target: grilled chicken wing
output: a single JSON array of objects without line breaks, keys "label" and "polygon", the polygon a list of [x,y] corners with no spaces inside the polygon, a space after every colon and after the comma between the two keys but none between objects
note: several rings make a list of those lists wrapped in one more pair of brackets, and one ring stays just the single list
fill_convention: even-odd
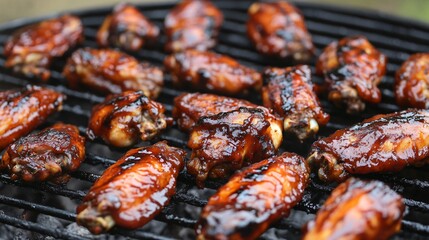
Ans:
[{"label": "grilled chicken wing", "polygon": [[103,174],[94,184],[84,199],[82,204],[77,207],[77,223],[86,227],[93,233],[96,234],[107,231],[115,225],[131,229],[139,228],[154,218],[168,203],[170,199],[175,192],[176,178],[183,167],[186,154],[184,150],[177,148],[168,146],[165,142],[159,142],[154,145],[130,150],[120,159],[106,170]]},{"label": "grilled chicken wing", "polygon": [[319,140],[314,143],[308,160],[312,164],[319,168],[318,173],[320,178],[324,181],[342,181],[347,178],[351,174],[364,174],[378,172],[391,172],[398,171],[409,165],[422,165],[428,161],[429,155],[429,111],[425,110],[409,110],[390,114],[382,115],[377,115],[365,121],[350,128],[339,130],[330,136]]},{"label": "grilled chicken wing", "polygon": [[70,177],[68,173],[77,170],[85,158],[85,139],[79,135],[79,131],[77,127],[73,125],[58,123],[53,126],[21,138],[7,148],[3,156],[0,164],[0,168],[7,169],[10,173],[12,180],[21,179],[25,181],[43,181],[50,180],[57,183],[66,183]]},{"label": "grilled chicken wing", "polygon": [[208,203],[203,209],[199,220],[196,227],[197,239],[247,239],[255,239],[265,231],[271,223],[289,214],[290,209],[294,206],[302,199],[303,193],[309,181],[309,169],[304,159],[293,153],[283,153],[282,155],[270,158],[254,164],[244,170],[237,173],[209,199]]},{"label": "grilled chicken wing", "polygon": [[192,150],[191,160],[188,162],[187,169],[190,174],[197,176],[197,186],[202,187],[206,177],[217,178],[228,176],[232,171],[239,169],[243,166],[256,162],[274,155],[282,142],[282,135],[281,120],[270,114],[267,109],[259,108],[246,108],[242,107],[237,110],[201,118],[191,132],[188,145]]},{"label": "grilled chicken wing", "polygon": [[105,19],[97,34],[97,41],[100,46],[105,47],[112,46],[121,48],[126,50],[133,51],[139,50],[146,42],[154,42],[159,34],[159,28],[151,22],[142,14],[139,11],[136,7],[122,3],[115,7],[112,14]]},{"label": "grilled chicken wing", "polygon": [[405,62],[403,64],[400,69],[396,72],[395,85],[396,102],[400,105],[406,107],[413,107],[425,109],[429,109],[429,53],[419,53],[413,55]]},{"label": "grilled chicken wing", "polygon": [[199,118],[206,116],[215,115],[223,112],[227,112],[239,109],[241,107],[256,108],[258,106],[245,100],[220,96],[212,94],[196,93],[184,93],[174,99],[173,116],[177,122],[180,128],[185,131],[191,131],[192,127],[195,125]]},{"label": "grilled chicken wing", "polygon": [[215,46],[220,27],[223,21],[223,15],[220,10],[209,1],[207,0],[184,0],[179,4],[169,13],[165,19],[165,30],[167,38],[166,50],[169,52],[179,52],[188,49],[197,49],[203,51],[210,49]]},{"label": "grilled chicken wing", "polygon": [[251,41],[259,52],[266,55],[277,57],[283,59],[291,59],[297,62],[304,62],[309,61],[314,54],[314,47],[311,36],[306,27],[303,16],[299,10],[292,5],[284,1],[275,1],[277,2],[255,3],[251,5],[248,12],[249,18],[247,25],[247,33]]},{"label": "grilled chicken wing", "polygon": [[187,51],[171,55],[166,58],[164,62],[165,69],[172,74],[173,81],[176,85],[190,87],[199,90],[207,91],[227,95],[245,95],[251,90],[260,90],[262,83],[262,79],[261,74],[254,70],[244,66],[228,56],[218,54],[211,52],[205,52],[194,50],[187,50]]},{"label": "grilled chicken wing", "polygon": [[402,216],[405,208],[402,197],[383,183],[378,181],[364,181],[352,178],[341,184],[335,189],[322,207],[318,212],[315,220],[308,223],[305,230],[303,240],[311,240],[316,239],[320,240],[347,239],[361,240],[372,239],[385,240],[400,230]]},{"label": "grilled chicken wing", "polygon": [[304,65],[294,67],[289,67],[284,69],[278,68],[270,68],[265,70],[263,77],[266,85],[262,90],[262,97],[264,106],[274,109],[274,112],[284,118],[284,131],[289,132],[296,136],[301,141],[317,133],[319,129],[319,125],[326,125],[329,120],[329,115],[323,112],[316,94],[313,90],[313,85],[311,81],[311,71],[309,67]]},{"label": "grilled chicken wing", "polygon": [[118,51],[105,49],[101,50],[96,49],[84,48],[73,53],[66,65],[63,73],[68,80],[69,84],[72,88],[77,88],[81,86],[85,86],[102,93],[112,93],[117,94],[127,90],[141,90],[149,98],[154,99],[158,96],[163,84],[163,74],[160,69],[147,63],[140,63],[133,57]]},{"label": "grilled chicken wing", "polygon": [[104,102],[97,105],[93,108],[92,114],[89,123],[87,134],[92,141],[97,137],[101,137],[106,142],[111,145],[118,147],[127,147],[133,145],[139,138],[144,141],[152,139],[161,131],[167,127],[167,123],[172,121],[163,114],[165,110],[163,105],[149,99],[140,91],[135,92],[127,91],[123,93],[108,96]]},{"label": "grilled chicken wing", "polygon": [[381,93],[377,86],[380,82],[386,71],[386,57],[381,53],[363,36],[353,36],[344,38],[328,45],[320,56],[316,66],[316,72],[320,75],[324,75],[329,91],[329,100],[338,106],[346,106],[347,113],[354,114],[361,112],[365,109],[365,102],[374,103],[379,103],[381,100]]},{"label": "grilled chicken wing", "polygon": [[5,66],[23,74],[29,76],[36,76],[45,81],[50,77],[50,72],[48,69],[54,57],[60,57],[71,48],[79,43],[83,40],[83,27],[79,18],[69,15],[65,15],[57,18],[46,20],[19,30],[6,42],[4,54],[7,58]]},{"label": "grilled chicken wing", "polygon": [[53,90],[35,86],[28,86],[17,90],[11,90],[0,92],[0,150],[2,150],[22,136],[27,134],[41,124],[52,114],[60,110],[65,96]]}]

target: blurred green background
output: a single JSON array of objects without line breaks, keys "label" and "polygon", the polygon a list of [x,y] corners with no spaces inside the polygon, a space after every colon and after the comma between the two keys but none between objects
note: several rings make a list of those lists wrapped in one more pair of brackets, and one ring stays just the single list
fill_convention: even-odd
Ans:
[{"label": "blurred green background", "polygon": [[[3,22],[25,17],[31,17],[42,16],[51,13],[63,11],[87,8],[106,5],[111,5],[120,2],[120,0],[0,0],[0,22]],[[314,2],[347,6],[371,9],[379,11],[415,19],[422,21],[429,22],[429,0],[297,0],[294,2]],[[125,2],[139,3],[140,2],[161,2],[167,0],[129,0]]]}]

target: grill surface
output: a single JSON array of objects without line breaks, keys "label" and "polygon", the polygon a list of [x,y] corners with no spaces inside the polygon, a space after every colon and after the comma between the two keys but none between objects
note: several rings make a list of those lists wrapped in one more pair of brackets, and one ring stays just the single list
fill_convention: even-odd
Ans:
[{"label": "grill surface", "polygon": [[[374,114],[392,112],[400,109],[394,104],[392,88],[394,72],[412,52],[429,52],[429,26],[414,22],[372,12],[364,12],[322,5],[296,3],[305,16],[308,27],[319,54],[322,48],[332,41],[353,34],[363,34],[388,57],[388,72],[381,85],[384,102],[370,107],[359,117],[351,117],[334,108],[323,97],[321,100],[325,110],[331,115],[331,120],[327,127],[321,129],[320,136],[325,136],[340,128],[344,128]],[[97,179],[104,169],[121,156],[126,150],[111,149],[97,141],[87,143],[87,159],[66,186],[57,186],[49,183],[39,184],[29,184],[12,180],[5,174],[0,175],[1,186],[0,209],[15,209],[28,215],[46,214],[60,219],[65,226],[75,221],[75,207],[81,200],[93,182]],[[170,204],[149,226],[168,224],[167,229],[157,232],[147,227],[134,231],[116,228],[109,235],[151,239],[163,239],[192,237],[193,228],[200,209],[208,198],[223,181],[208,181],[206,190],[199,190],[194,187],[194,179],[184,172],[180,176],[177,192]],[[428,166],[420,168],[411,167],[399,173],[368,176],[364,177],[379,179],[387,183],[395,190],[404,196],[408,211],[402,223],[402,231],[393,238],[398,239],[414,239],[423,238],[429,234],[429,198],[427,194],[429,187]],[[225,14],[225,21],[221,30],[219,42],[214,51],[230,55],[245,64],[260,70],[266,65],[277,65],[256,53],[246,37],[244,24],[247,19],[247,9],[251,2],[214,1]],[[92,105],[103,100],[102,96],[89,92],[70,90],[61,74],[66,57],[54,62],[52,69],[52,76],[47,86],[69,95],[63,111],[50,119],[43,127],[58,121],[76,124],[84,133]],[[294,208],[290,217],[283,219],[261,237],[269,240],[275,236],[282,238],[299,239],[302,225],[311,219],[335,185],[324,185],[312,175],[312,182],[306,192],[302,202]],[[48,227],[35,221],[30,217],[25,219],[0,211],[0,222],[20,228],[59,238],[72,239],[87,239],[88,237],[77,235],[76,231],[66,231],[65,229]],[[73,12],[82,18],[85,29],[85,38],[84,46],[97,47],[95,41],[96,31],[107,14],[111,13],[112,7],[93,10]],[[34,80],[13,74],[4,67],[3,47],[0,47],[0,89],[7,89],[35,82]],[[143,13],[161,27],[165,16],[175,3],[140,5]],[[165,55],[161,49],[166,39],[162,38],[157,47],[131,53],[139,59],[147,61],[160,66]],[[186,144],[187,136],[175,127],[163,133],[159,138],[167,140],[170,144],[187,149]],[[184,91],[172,88],[167,75],[166,84],[158,101],[163,102],[170,113],[172,108],[172,98]],[[0,45],[3,46],[5,41],[16,28],[37,21],[35,20],[25,20],[8,23],[0,28]],[[282,151],[293,151],[306,156],[311,142],[301,145],[285,140]],[[321,82],[321,78],[314,76],[314,82]],[[260,103],[260,98],[252,98],[253,102]],[[175,232],[170,229],[180,229]]]}]

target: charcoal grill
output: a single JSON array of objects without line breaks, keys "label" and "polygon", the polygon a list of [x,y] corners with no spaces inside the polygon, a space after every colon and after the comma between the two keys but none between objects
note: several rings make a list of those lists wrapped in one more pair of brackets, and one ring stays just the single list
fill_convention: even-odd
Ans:
[{"label": "charcoal grill", "polygon": [[[334,108],[324,97],[321,101],[324,108],[331,116],[331,121],[326,127],[321,129],[319,136],[325,136],[340,128],[344,128],[375,114],[392,112],[400,109],[394,104],[392,88],[394,72],[409,55],[415,52],[429,52],[429,25],[374,12],[362,11],[310,3],[296,3],[303,13],[317,49],[318,54],[330,42],[351,34],[363,34],[388,57],[387,75],[381,84],[383,99],[382,103],[370,106],[360,117],[352,117],[345,115],[343,111]],[[57,186],[49,183],[31,184],[11,180],[6,174],[1,174],[0,209],[15,209],[24,216],[0,212],[0,222],[4,224],[55,238],[72,239],[87,239],[92,237],[58,227],[54,228],[34,220],[34,215],[43,214],[58,218],[64,226],[75,222],[75,207],[81,200],[91,185],[105,169],[126,151],[107,147],[100,141],[87,143],[87,158],[80,170],[74,173],[70,182],[65,186]],[[116,228],[102,238],[118,237],[151,239],[192,238],[193,228],[200,210],[214,190],[224,183],[223,181],[208,181],[206,190],[195,189],[194,178],[184,172],[180,174],[178,189],[169,206],[146,227],[133,231]],[[427,166],[420,168],[410,167],[400,173],[364,176],[384,181],[395,190],[404,196],[407,209],[400,234],[394,235],[394,239],[417,239],[429,236],[429,179]],[[264,57],[255,52],[245,35],[245,23],[247,19],[247,9],[252,1],[215,1],[216,5],[224,12],[225,19],[215,51],[230,55],[244,64],[259,70],[268,65],[290,65],[290,63],[279,63]],[[58,121],[76,124],[84,133],[92,105],[104,100],[102,96],[86,91],[70,90],[61,74],[67,56],[54,62],[52,69],[52,77],[46,85],[68,95],[63,111],[50,119],[43,127]],[[306,191],[303,201],[294,208],[289,218],[282,219],[260,238],[264,239],[300,239],[302,225],[312,217],[335,186],[322,184],[313,174],[312,182]],[[97,47],[95,40],[96,31],[105,17],[112,11],[112,6],[91,10],[72,12],[82,19],[85,28],[84,32],[85,36],[84,46]],[[3,48],[0,46],[0,89],[14,88],[30,83],[34,83],[35,79],[19,76],[4,68]],[[138,6],[143,13],[161,27],[165,16],[175,3],[157,3]],[[165,54],[162,49],[165,40],[162,36],[157,46],[131,53],[139,59],[148,61],[156,65],[161,65]],[[187,149],[186,144],[187,136],[174,127],[163,133],[157,140],[142,145],[153,143],[161,139],[167,140],[170,144]],[[173,98],[185,90],[172,88],[170,77],[166,75],[166,84],[158,101],[164,103],[167,109],[171,113]],[[0,45],[3,46],[8,37],[18,28],[42,19],[12,21],[0,27]],[[311,142],[299,146],[293,141],[285,140],[281,150],[294,151],[306,156]],[[260,97],[253,97],[251,101],[260,103]],[[322,82],[321,78],[313,76],[315,82]],[[159,232],[153,226],[165,226]],[[59,203],[51,199],[61,199]]]}]

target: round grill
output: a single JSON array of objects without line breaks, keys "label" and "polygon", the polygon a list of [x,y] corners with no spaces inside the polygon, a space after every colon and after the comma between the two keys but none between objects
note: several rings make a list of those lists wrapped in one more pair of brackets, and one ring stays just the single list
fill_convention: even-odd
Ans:
[{"label": "round grill", "polygon": [[[412,52],[429,52],[429,26],[419,23],[373,12],[361,11],[307,3],[296,3],[303,13],[317,49],[317,55],[330,42],[349,35],[360,34],[364,35],[382,52],[388,57],[387,75],[380,86],[383,94],[383,102],[377,105],[368,106],[366,111],[358,117],[347,116],[342,110],[334,108],[325,98],[321,99],[323,107],[331,116],[331,122],[321,130],[318,137],[328,135],[334,131],[351,125],[375,114],[392,112],[400,109],[394,103],[394,95],[392,91],[395,71]],[[66,186],[59,186],[48,183],[38,184],[29,184],[11,180],[7,174],[0,175],[0,180],[3,184],[0,191],[0,222],[44,235],[67,239],[86,239],[92,236],[80,235],[75,231],[69,231],[65,227],[75,221],[75,207],[104,169],[113,163],[127,151],[109,148],[100,141],[87,143],[87,159]],[[196,188],[193,177],[184,172],[180,174],[177,192],[170,204],[156,219],[143,228],[133,231],[116,228],[103,237],[125,237],[151,239],[194,238],[193,229],[202,206],[206,203],[207,199],[225,181],[208,181],[206,185],[208,189],[200,190]],[[402,224],[402,230],[394,239],[412,239],[423,238],[429,234],[429,198],[427,194],[429,186],[428,166],[420,168],[410,167],[398,173],[364,176],[384,181],[404,197],[408,209]],[[252,1],[214,1],[224,14],[225,20],[221,30],[216,52],[229,55],[246,65],[260,70],[269,65],[290,65],[290,63],[275,62],[258,54],[247,39],[245,24],[247,17],[247,9]],[[62,112],[51,118],[42,128],[58,121],[76,124],[84,134],[92,106],[103,100],[103,96],[97,95],[89,91],[78,91],[69,89],[61,73],[68,55],[55,61],[52,67],[52,77],[46,85],[68,95]],[[323,185],[313,174],[312,182],[306,191],[303,201],[295,207],[288,218],[284,218],[263,235],[261,239],[300,239],[302,225],[308,221],[323,203],[335,185]],[[113,11],[111,7],[72,12],[82,19],[85,29],[85,39],[83,46],[96,47],[95,35],[104,18]],[[19,76],[4,68],[5,57],[0,53],[0,90],[14,88],[30,83],[35,83],[35,79]],[[164,18],[175,3],[158,3],[138,6],[142,13],[162,28]],[[156,47],[130,53],[139,59],[160,66],[166,54],[162,50],[166,39],[162,36]],[[166,140],[172,145],[186,149],[187,135],[173,127],[162,134],[157,140],[139,145],[147,145],[160,140]],[[166,75],[166,84],[158,101],[162,102],[171,114],[172,98],[187,90],[172,88],[170,77]],[[36,20],[20,20],[8,23],[0,27],[0,42],[1,46],[16,29],[42,19]],[[301,144],[285,140],[281,151],[294,151],[306,157],[311,141]],[[36,220],[38,214],[48,215],[59,219],[63,227],[53,227]],[[260,96],[253,96],[249,100],[260,104]],[[322,78],[313,76],[314,82],[321,82]],[[314,73],[314,61],[311,67]]]}]

